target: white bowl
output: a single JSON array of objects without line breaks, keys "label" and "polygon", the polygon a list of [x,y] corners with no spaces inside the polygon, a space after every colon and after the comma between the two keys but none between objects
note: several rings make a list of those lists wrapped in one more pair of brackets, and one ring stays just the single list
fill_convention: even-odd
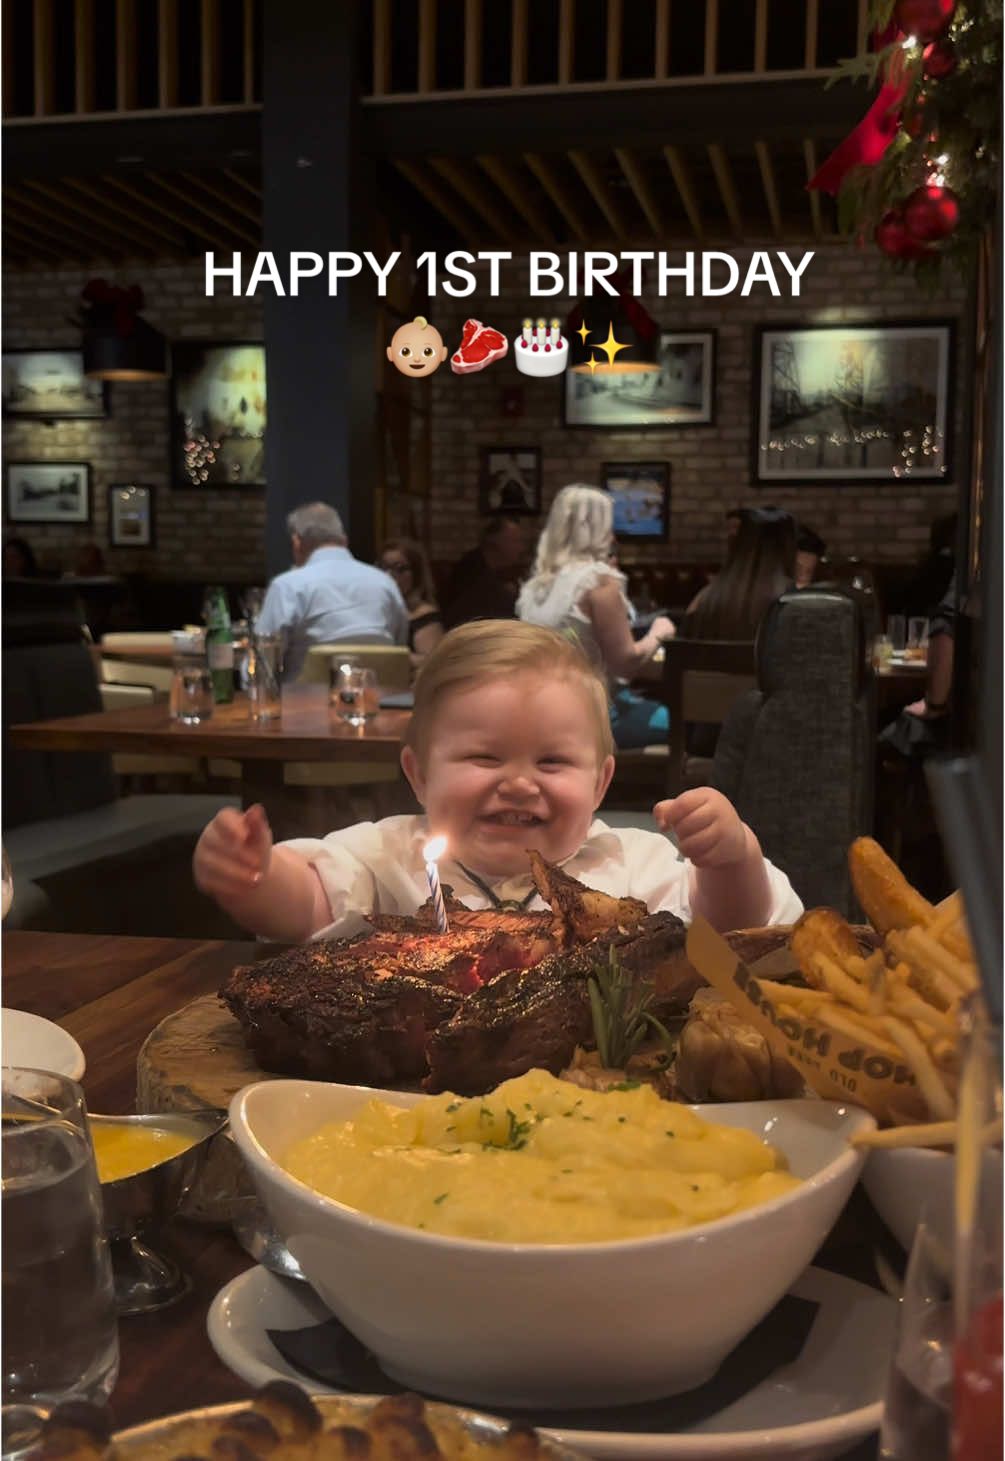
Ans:
[{"label": "white bowl", "polygon": [[368,1216],[314,1191],[278,1165],[292,1143],[330,1121],[345,1120],[373,1096],[405,1108],[423,1099],[420,1095],[299,1080],[275,1080],[244,1087],[230,1103],[231,1129],[269,1215],[324,1303],[377,1356],[388,1374],[414,1390],[480,1404],[514,1406],[587,1406],[644,1401],[694,1387],[710,1377],[733,1346],[767,1314],[818,1251],[856,1182],[864,1158],[847,1144],[854,1132],[874,1127],[873,1117],[858,1109],[813,1099],[691,1107],[707,1119],[754,1132],[780,1148],[803,1185],[782,1197],[716,1222],[645,1239],[574,1245],[504,1244],[436,1235]]},{"label": "white bowl", "polygon": [[953,1219],[953,1194],[955,1174],[955,1157],[949,1153],[923,1148],[876,1149],[869,1154],[862,1176],[862,1185],[879,1215],[906,1252],[911,1250],[918,1221],[924,1207],[939,1231],[950,1231]]}]

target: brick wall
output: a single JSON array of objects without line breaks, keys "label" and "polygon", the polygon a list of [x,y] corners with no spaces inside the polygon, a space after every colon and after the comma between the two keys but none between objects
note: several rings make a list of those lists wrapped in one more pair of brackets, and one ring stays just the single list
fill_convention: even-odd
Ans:
[{"label": "brick wall", "polygon": [[[168,382],[110,383],[110,414],[106,419],[47,423],[4,420],[3,429],[4,460],[85,461],[91,464],[91,522],[87,524],[6,524],[5,531],[28,538],[46,568],[70,569],[81,543],[94,540],[103,548],[109,571],[161,578],[251,580],[264,576],[265,493],[259,491],[175,491],[170,486],[170,399]],[[4,275],[5,349],[79,347],[80,330],[70,322],[78,307],[80,290],[88,278],[101,276],[120,284],[141,283],[146,297],[143,316],[172,339],[262,339],[262,298],[204,297],[202,263],[153,266],[146,263],[51,272],[14,272]],[[154,549],[110,549],[108,541],[107,489],[110,484],[132,481],[153,486],[156,540]]]},{"label": "brick wall", "polygon": [[[897,276],[874,251],[835,244],[821,247],[802,275],[802,297],[773,299],[762,285],[749,298],[691,299],[672,293],[663,298],[644,296],[646,307],[664,329],[716,329],[715,414],[713,426],[637,431],[563,428],[561,380],[536,380],[519,375],[509,359],[471,376],[455,377],[444,366],[433,379],[434,401],[432,536],[435,557],[450,558],[471,545],[478,536],[477,490],[480,446],[504,444],[540,447],[545,511],[559,488],[572,481],[598,482],[603,461],[668,460],[671,470],[671,519],[668,545],[633,545],[621,555],[624,562],[662,559],[718,561],[722,548],[725,511],[738,504],[774,503],[795,513],[825,538],[835,555],[857,554],[868,560],[914,560],[927,540],[929,523],[957,505],[954,485],[752,486],[750,458],[752,381],[755,329],[760,324],[959,318],[965,309],[964,291],[953,279],[939,298],[926,300],[911,276]],[[469,314],[500,329],[512,340],[526,314],[566,317],[575,300],[530,299],[519,286],[494,300],[476,295],[460,301],[442,295],[430,303],[430,317],[453,347]],[[502,415],[503,387],[521,384],[524,413],[515,419]],[[735,249],[742,282],[751,250]],[[957,421],[955,461],[964,457]],[[596,312],[603,315],[603,297],[595,293]],[[957,415],[966,390],[956,389]],[[962,329],[956,339],[962,357]],[[956,367],[956,381],[967,380]]]},{"label": "brick wall", "polygon": [[[874,253],[832,244],[821,248],[804,273],[802,299],[772,299],[759,289],[750,299],[690,300],[675,294],[644,301],[664,328],[714,328],[717,332],[715,425],[653,432],[563,429],[560,380],[535,381],[519,375],[509,359],[473,376],[457,377],[446,367],[414,389],[433,392],[431,547],[434,560],[451,560],[476,541],[481,523],[478,513],[479,448],[486,444],[536,445],[542,452],[545,509],[559,487],[573,480],[597,481],[604,460],[650,459],[670,461],[672,505],[669,545],[633,548],[631,559],[716,560],[721,550],[724,511],[735,504],[769,501],[792,510],[819,532],[837,553],[855,553],[874,561],[917,558],[932,519],[955,507],[953,485],[753,487],[750,480],[751,384],[754,332],[757,324],[961,316],[964,293],[954,282],[934,301],[921,295],[911,277],[897,277]],[[169,395],[167,383],[112,384],[108,419],[49,423],[3,422],[5,460],[84,460],[92,464],[92,519],[89,525],[26,525],[9,529],[30,539],[47,567],[69,568],[81,543],[94,539],[105,549],[110,569],[165,578],[251,580],[264,576],[264,493],[249,491],[175,491],[169,484]],[[171,338],[261,339],[262,299],[204,298],[202,263],[186,265],[125,265],[58,272],[11,273],[4,277],[5,347],[70,347],[79,342],[79,331],[70,322],[85,278],[98,274],[120,283],[142,282],[147,301],[143,314]],[[429,315],[452,347],[470,313],[515,336],[526,313],[566,316],[572,299],[529,300],[515,261],[503,268],[510,291],[494,300],[480,294],[461,301],[439,296]],[[108,549],[107,487],[129,479],[155,487],[156,550]],[[503,389],[522,387],[523,415],[503,415]],[[750,250],[734,251],[742,272]],[[957,422],[957,462],[964,456]]]}]

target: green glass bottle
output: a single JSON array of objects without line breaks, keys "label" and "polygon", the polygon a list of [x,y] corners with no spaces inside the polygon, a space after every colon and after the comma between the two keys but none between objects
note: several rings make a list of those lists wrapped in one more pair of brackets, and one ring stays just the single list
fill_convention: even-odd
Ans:
[{"label": "green glass bottle", "polygon": [[219,704],[232,702],[234,695],[234,660],[233,637],[227,594],[223,587],[216,587],[207,591],[208,609],[206,635],[207,660],[213,687],[214,701]]}]

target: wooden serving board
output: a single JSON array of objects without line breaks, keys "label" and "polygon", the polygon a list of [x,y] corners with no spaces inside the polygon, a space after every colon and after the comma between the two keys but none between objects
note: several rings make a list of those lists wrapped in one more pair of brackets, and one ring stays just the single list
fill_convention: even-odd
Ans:
[{"label": "wooden serving board", "polygon": [[[245,1043],[239,1024],[214,993],[199,997],[159,1023],[145,1041],[137,1058],[137,1112],[185,1112],[209,1107],[226,1109],[234,1093],[251,1082],[283,1078],[260,1068]],[[253,1196],[253,1189],[235,1145],[227,1138],[216,1138],[182,1209],[186,1216],[209,1222],[230,1222],[238,1211],[237,1203]]]}]

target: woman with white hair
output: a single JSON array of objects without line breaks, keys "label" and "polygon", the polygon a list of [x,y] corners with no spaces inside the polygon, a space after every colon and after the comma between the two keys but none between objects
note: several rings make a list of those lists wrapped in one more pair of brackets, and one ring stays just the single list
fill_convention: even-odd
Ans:
[{"label": "woman with white hair", "polygon": [[635,614],[625,592],[625,577],[611,562],[614,546],[612,501],[610,495],[588,485],[572,484],[558,492],[539,540],[532,575],[524,584],[517,600],[517,616],[524,621],[575,633],[588,657],[606,673],[612,698],[612,724],[617,745],[624,750],[664,740],[668,725],[666,707],[631,691],[622,682],[630,680],[652,658],[661,643],[676,633],[669,618],[657,617],[644,637],[634,640],[631,629]]}]

